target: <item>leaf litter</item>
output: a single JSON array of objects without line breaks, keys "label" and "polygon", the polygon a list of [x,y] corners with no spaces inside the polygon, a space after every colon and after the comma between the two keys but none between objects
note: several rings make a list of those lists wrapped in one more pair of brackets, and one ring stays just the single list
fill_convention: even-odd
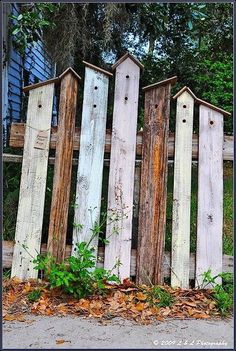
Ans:
[{"label": "leaf litter", "polygon": [[[178,288],[174,289],[166,284],[160,287],[174,298],[171,306],[159,307],[156,299],[151,298],[151,288],[145,285],[137,286],[126,278],[122,284],[106,284],[106,294],[90,296],[86,298],[77,299],[65,294],[59,288],[50,289],[48,283],[39,279],[31,279],[27,281],[21,281],[15,278],[11,278],[3,281],[3,320],[8,321],[26,321],[25,316],[28,314],[52,316],[57,315],[63,316],[72,315],[94,317],[105,321],[117,317],[121,317],[127,319],[131,319],[142,324],[148,324],[153,321],[163,321],[167,318],[171,318],[186,319],[191,318],[200,319],[221,318],[215,302],[212,296],[212,291],[203,289],[184,289]],[[37,289],[41,291],[39,299],[33,302],[29,300],[27,296]]]}]

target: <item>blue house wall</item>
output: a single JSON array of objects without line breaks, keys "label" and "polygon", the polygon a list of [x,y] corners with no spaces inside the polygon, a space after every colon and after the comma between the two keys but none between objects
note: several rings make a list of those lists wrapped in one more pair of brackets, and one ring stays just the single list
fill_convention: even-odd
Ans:
[{"label": "blue house wall", "polygon": [[[17,122],[24,121],[25,118],[24,97],[22,90],[23,86],[32,84],[52,78],[54,75],[54,65],[48,54],[47,54],[42,42],[38,42],[34,47],[33,45],[26,49],[24,58],[18,53],[11,42],[10,46],[8,64],[7,68],[8,72],[7,76],[8,80],[8,106],[5,118],[5,128],[12,122]],[[13,15],[18,16],[19,14],[19,4],[13,3],[11,10]]]}]

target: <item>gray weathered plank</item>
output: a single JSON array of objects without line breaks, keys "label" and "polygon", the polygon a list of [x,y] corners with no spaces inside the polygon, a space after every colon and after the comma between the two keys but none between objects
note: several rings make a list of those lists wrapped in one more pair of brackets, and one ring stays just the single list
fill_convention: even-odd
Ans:
[{"label": "gray weathered plank", "polygon": [[[115,268],[114,272],[122,279],[130,276],[131,247],[132,229],[133,197],[135,160],[137,123],[138,101],[139,85],[140,67],[128,55],[116,68],[115,90],[113,120],[110,165],[108,196],[108,216],[120,217],[117,222],[112,222],[108,219],[106,230],[106,237],[110,242],[105,249],[105,256],[104,267],[107,269],[112,269],[117,261],[121,261],[121,265]],[[118,229],[118,234],[113,233],[114,226]]]},{"label": "gray weathered plank", "polygon": [[[54,87],[53,83],[35,89],[30,91],[29,97],[23,158],[18,210],[15,237],[15,242],[11,277],[16,276],[21,279],[33,278],[37,278],[37,272],[34,268],[32,261],[40,251],[44,206],[46,181],[49,149],[50,131],[52,110]],[[43,149],[35,148],[37,138],[39,131],[43,131]]]},{"label": "gray weathered plank", "polygon": [[[75,209],[72,253],[76,253],[76,243],[84,241],[88,242],[91,241],[90,245],[95,248],[95,257],[97,253],[98,236],[95,236],[91,242],[92,230],[96,222],[99,223],[101,202],[102,183],[105,143],[107,106],[108,94],[109,76],[102,72],[86,66],[85,71],[85,80],[82,119],[80,145],[79,162],[77,178]],[[75,226],[78,224],[82,225],[82,228]]]},{"label": "gray weathered plank", "polygon": [[[198,207],[197,230],[196,274],[196,285],[201,284],[203,279],[201,275],[209,269],[212,269],[212,276],[216,275],[222,271],[222,242],[223,220],[223,158],[222,154],[223,144],[223,115],[220,113],[204,105],[200,105],[199,128],[199,157],[198,170],[199,174],[198,179]],[[217,283],[222,281],[219,277]]]},{"label": "gray weathered plank", "polygon": [[194,99],[188,91],[184,91],[177,99],[176,123],[175,142],[174,175],[173,205],[172,220],[172,255],[171,264],[172,268],[171,279],[171,285],[183,288],[189,288],[189,267],[190,245],[190,226],[191,192],[191,179],[192,157],[192,139],[193,121]]}]

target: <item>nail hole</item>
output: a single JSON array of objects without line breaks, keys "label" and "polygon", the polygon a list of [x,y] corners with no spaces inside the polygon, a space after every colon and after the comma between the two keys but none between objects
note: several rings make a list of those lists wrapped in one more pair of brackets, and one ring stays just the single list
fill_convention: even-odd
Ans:
[{"label": "nail hole", "polygon": [[19,266],[22,267],[22,265]]},{"label": "nail hole", "polygon": [[128,97],[125,97],[125,100],[128,100]]},{"label": "nail hole", "polygon": [[215,123],[212,121],[210,121],[210,124],[213,125]]},{"label": "nail hole", "polygon": [[155,104],[155,108],[159,107],[158,106],[158,104]]},{"label": "nail hole", "polygon": [[93,88],[96,90],[99,88],[96,86]]},{"label": "nail hole", "polygon": [[26,270],[29,271],[29,268]]},{"label": "nail hole", "polygon": [[184,105],[183,104],[183,108],[186,108],[188,106]]},{"label": "nail hole", "polygon": [[21,255],[22,253],[23,252],[18,253]]},{"label": "nail hole", "polygon": [[76,248],[74,248],[74,251],[76,251]]},{"label": "nail hole", "polygon": [[40,104],[37,106],[40,108],[43,106]]},{"label": "nail hole", "polygon": [[97,105],[95,104],[93,106],[95,109]]},{"label": "nail hole", "polygon": [[186,119],[183,119],[183,123],[186,123]]},{"label": "nail hole", "polygon": [[129,77],[129,75],[126,75],[127,80]]}]

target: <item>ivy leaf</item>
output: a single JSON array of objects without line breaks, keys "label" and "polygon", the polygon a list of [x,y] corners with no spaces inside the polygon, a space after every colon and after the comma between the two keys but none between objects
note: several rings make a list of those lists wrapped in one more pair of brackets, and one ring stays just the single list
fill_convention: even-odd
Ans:
[{"label": "ivy leaf", "polygon": [[16,35],[20,30],[21,29],[17,28],[13,30],[12,35]]},{"label": "ivy leaf", "polygon": [[189,21],[188,22],[188,26],[191,31],[193,29],[193,25],[191,20]]}]

